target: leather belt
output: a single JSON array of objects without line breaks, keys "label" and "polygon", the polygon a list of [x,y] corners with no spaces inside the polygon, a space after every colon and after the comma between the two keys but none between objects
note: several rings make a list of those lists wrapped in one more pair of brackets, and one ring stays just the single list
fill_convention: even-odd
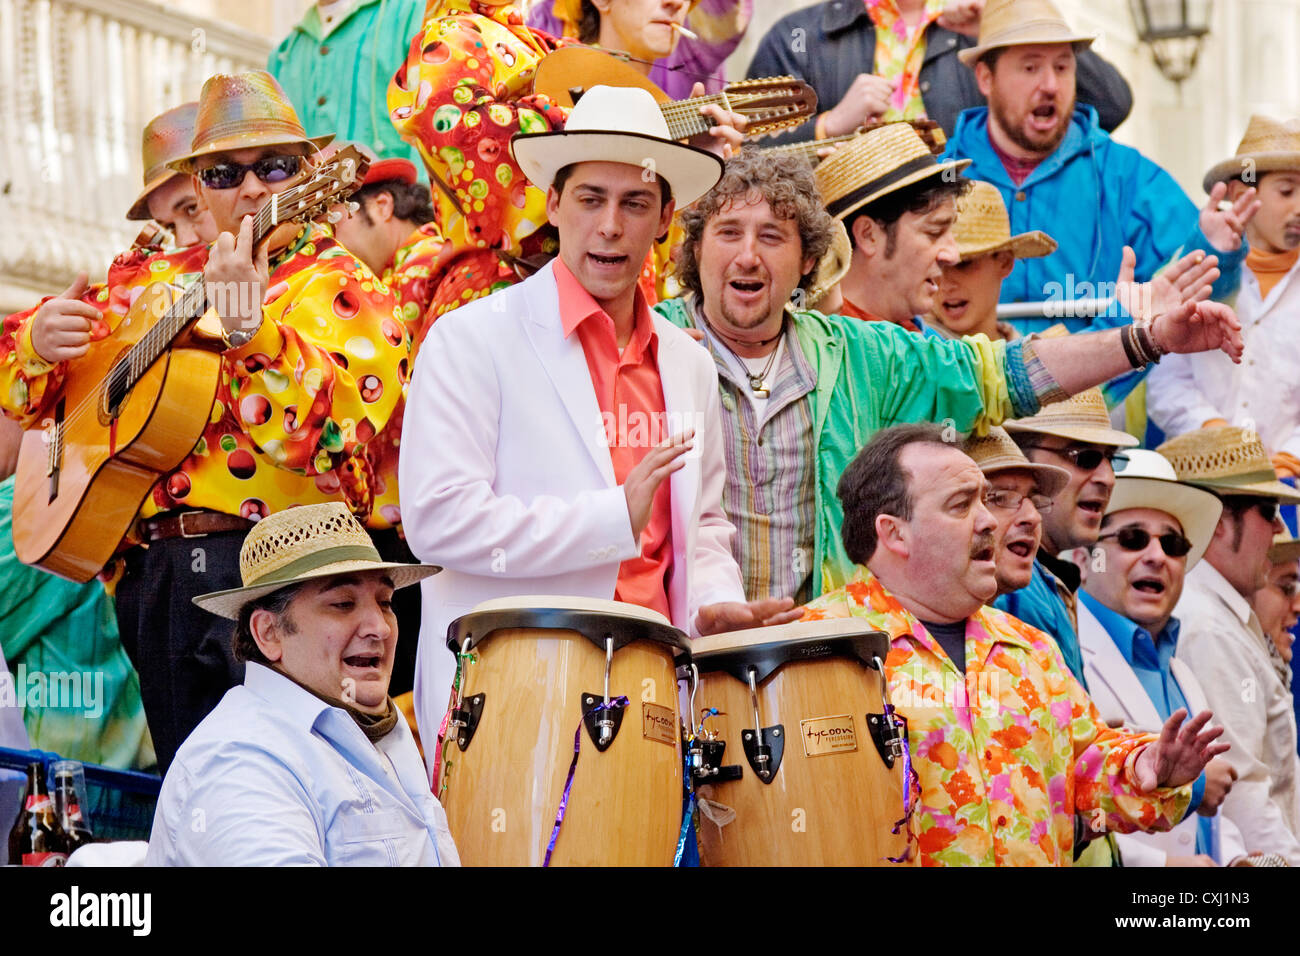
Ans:
[{"label": "leather belt", "polygon": [[235,531],[247,531],[255,523],[245,518],[213,511],[187,511],[151,518],[142,522],[141,526],[145,540],[151,542],[177,538],[193,538],[216,533]]}]

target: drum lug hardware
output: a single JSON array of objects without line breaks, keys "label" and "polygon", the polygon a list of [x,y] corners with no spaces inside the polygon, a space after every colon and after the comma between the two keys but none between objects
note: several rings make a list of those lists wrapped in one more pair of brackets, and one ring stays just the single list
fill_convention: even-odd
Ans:
[{"label": "drum lug hardware", "polygon": [[785,737],[783,724],[764,728],[757,733],[752,729],[742,730],[742,745],[749,764],[762,782],[769,784],[773,781],[782,761]]},{"label": "drum lug hardware", "polygon": [[888,721],[884,714],[875,714],[867,713],[866,717],[871,736],[882,759],[888,768],[892,769],[894,762],[903,756],[903,740],[898,728]]},{"label": "drum lug hardware", "polygon": [[723,766],[722,762],[726,744],[724,740],[698,741],[688,751],[693,788],[706,784],[729,782],[741,779],[744,771],[740,765]]},{"label": "drum lug hardware", "polygon": [[485,693],[480,693],[464,700],[462,707],[453,711],[449,726],[455,730],[458,747],[462,752],[466,751],[474,735],[480,720],[485,699]]},{"label": "drum lug hardware", "polygon": [[[583,720],[593,744],[599,752],[604,752],[612,743],[620,730],[625,708],[616,707],[600,710],[593,710],[602,700],[602,694],[584,693],[581,698],[581,705]],[[602,728],[606,733],[602,735]]]}]

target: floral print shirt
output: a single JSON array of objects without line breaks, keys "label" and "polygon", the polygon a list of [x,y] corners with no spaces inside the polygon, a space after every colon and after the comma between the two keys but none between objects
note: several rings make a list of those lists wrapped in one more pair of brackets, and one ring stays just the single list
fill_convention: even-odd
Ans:
[{"label": "floral print shirt", "polygon": [[920,73],[924,62],[926,29],[942,14],[948,0],[927,0],[920,23],[910,28],[899,13],[895,0],[864,0],[869,16],[876,28],[874,71],[876,75],[896,81],[896,85],[889,99],[890,104],[882,121],[891,122],[926,118],[926,114],[920,87]]},{"label": "floral print shirt", "polygon": [[868,570],[861,567],[848,584],[809,603],[805,621],[859,616],[892,637],[886,665],[891,702],[908,721],[908,740],[922,795],[911,819],[923,866],[1008,865],[1072,865],[1076,812],[1096,831],[1167,830],[1183,818],[1191,797],[1191,785],[1139,793],[1133,767],[1140,749],[1157,736],[1108,728],[1084,690],[1066,668],[1058,650],[1046,635],[991,607],[983,607],[967,621],[964,676],[929,633]]},{"label": "floral print shirt", "polygon": [[[342,500],[362,519],[369,517],[373,503],[372,477],[363,446],[387,424],[409,379],[409,339],[392,295],[376,277],[335,241],[327,227],[313,224],[303,230],[289,248],[273,258],[260,329],[246,345],[226,351],[209,423],[190,455],[175,470],[160,480],[140,510],[141,518],[177,508],[203,508],[255,519],[294,505]],[[52,366],[38,358],[31,346],[30,310],[7,317],[0,332],[0,401],[6,413],[29,425],[40,418],[67,372],[67,362]],[[91,331],[96,340],[109,335],[148,286],[158,281],[187,285],[206,266],[208,248],[202,245],[133,262],[116,262],[107,283],[87,292],[103,315]]]}]

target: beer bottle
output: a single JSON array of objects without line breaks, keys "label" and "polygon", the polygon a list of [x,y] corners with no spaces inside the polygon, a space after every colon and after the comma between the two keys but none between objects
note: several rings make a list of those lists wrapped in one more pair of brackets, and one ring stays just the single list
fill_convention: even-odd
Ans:
[{"label": "beer bottle", "polygon": [[66,851],[69,855],[81,846],[94,841],[90,824],[84,819],[78,785],[78,777],[82,772],[82,765],[75,761],[60,761],[54,765],[55,803],[59,823],[64,835]]},{"label": "beer bottle", "polygon": [[11,859],[16,846],[17,853],[15,862],[23,866],[62,866],[67,858],[65,839],[55,814],[54,807],[45,783],[43,763],[33,762],[28,766],[28,786],[26,802],[19,824],[15,828],[15,840],[11,840]]}]

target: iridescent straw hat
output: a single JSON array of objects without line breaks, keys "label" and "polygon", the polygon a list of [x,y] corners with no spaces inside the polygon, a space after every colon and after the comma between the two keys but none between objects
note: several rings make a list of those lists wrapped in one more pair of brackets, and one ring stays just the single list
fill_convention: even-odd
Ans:
[{"label": "iridescent straw hat", "polygon": [[126,219],[136,221],[152,219],[148,207],[148,198],[152,192],[179,174],[168,165],[190,152],[198,109],[198,102],[190,102],[169,110],[157,116],[146,125],[142,137],[143,189],[128,211]]}]

